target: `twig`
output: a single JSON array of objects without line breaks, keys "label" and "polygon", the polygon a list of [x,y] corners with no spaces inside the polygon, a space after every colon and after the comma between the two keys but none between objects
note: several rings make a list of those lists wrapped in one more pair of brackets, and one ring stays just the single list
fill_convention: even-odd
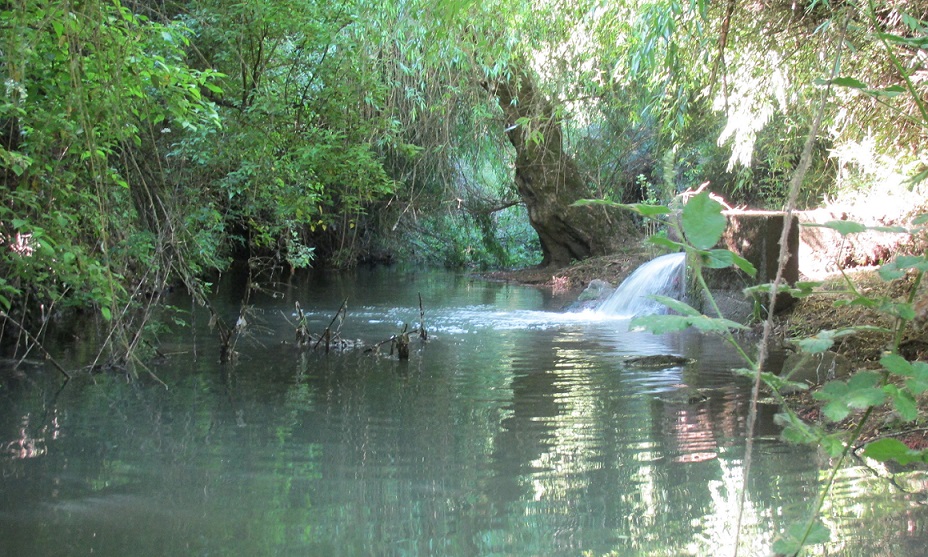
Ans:
[{"label": "twig", "polygon": [[422,298],[421,292],[418,293],[420,317],[419,335],[422,340],[427,340],[427,336],[428,337],[424,323],[424,312]]},{"label": "twig", "polygon": [[62,374],[69,380],[73,377],[59,364],[36,338],[20,323],[4,312],[0,310],[0,318],[2,318],[17,326],[21,332],[25,334],[28,340],[34,344],[43,354],[58,370]]},{"label": "twig", "polygon": [[348,298],[345,298],[340,307],[331,320],[321,336],[313,346],[314,351],[323,340],[327,341],[325,347],[328,353],[331,337],[331,327],[339,317],[341,315],[345,312]]}]

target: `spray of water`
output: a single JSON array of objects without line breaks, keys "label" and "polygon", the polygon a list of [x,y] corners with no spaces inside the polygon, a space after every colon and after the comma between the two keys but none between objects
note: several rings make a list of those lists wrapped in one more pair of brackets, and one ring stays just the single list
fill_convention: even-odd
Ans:
[{"label": "spray of water", "polygon": [[648,297],[652,295],[663,295],[680,299],[684,291],[685,254],[681,252],[660,256],[644,264],[634,271],[617,289],[610,297],[597,308],[597,312],[617,316],[630,318],[635,316],[665,313],[666,307]]}]

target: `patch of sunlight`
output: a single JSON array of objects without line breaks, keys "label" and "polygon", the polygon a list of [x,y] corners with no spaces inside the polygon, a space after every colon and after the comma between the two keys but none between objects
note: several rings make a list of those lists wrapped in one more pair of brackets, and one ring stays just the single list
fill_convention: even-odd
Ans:
[{"label": "patch of sunlight", "polygon": [[[735,555],[735,543],[738,538],[735,534],[740,510],[743,473],[743,468],[739,461],[729,460],[720,456],[718,460],[721,470],[721,478],[710,482],[709,487],[713,502],[714,511],[704,516],[700,521],[702,532],[687,547],[688,554],[699,555]],[[740,555],[765,555],[770,553],[775,533],[771,531],[772,516],[770,512],[759,509],[748,494],[745,498],[741,524],[741,534],[738,550]]]},{"label": "patch of sunlight", "polygon": [[846,141],[835,146],[831,152],[831,157],[837,162],[836,193],[834,197],[825,201],[830,208],[844,211],[863,224],[884,224],[887,218],[901,217],[922,203],[928,191],[928,180],[915,185],[910,178],[920,169],[928,165],[928,149],[923,150],[909,161],[903,161],[898,157],[881,153],[875,138],[869,136],[859,141]]},{"label": "patch of sunlight", "polygon": [[732,154],[728,166],[729,172],[737,165],[750,167],[755,142],[758,134],[768,122],[775,112],[785,110],[788,100],[788,90],[789,82],[785,72],[781,68],[781,59],[778,53],[770,51],[765,53],[749,53],[745,62],[738,65],[738,69],[730,78],[730,86],[727,91],[721,90],[714,101],[713,108],[727,113],[728,120],[718,140],[720,146],[731,143]]}]

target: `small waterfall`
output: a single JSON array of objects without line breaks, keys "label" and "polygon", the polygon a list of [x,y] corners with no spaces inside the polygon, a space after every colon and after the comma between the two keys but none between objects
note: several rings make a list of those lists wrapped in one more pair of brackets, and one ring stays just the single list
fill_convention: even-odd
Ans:
[{"label": "small waterfall", "polygon": [[681,252],[660,256],[642,265],[623,281],[613,294],[597,308],[598,312],[630,318],[639,315],[659,314],[666,312],[666,306],[648,298],[649,295],[660,295],[669,296],[679,299],[683,296],[684,286],[685,253]]}]

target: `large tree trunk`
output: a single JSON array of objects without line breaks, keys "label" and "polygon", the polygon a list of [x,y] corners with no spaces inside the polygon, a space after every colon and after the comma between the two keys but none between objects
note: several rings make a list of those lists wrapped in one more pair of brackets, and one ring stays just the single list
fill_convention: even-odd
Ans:
[{"label": "large tree trunk", "polygon": [[561,124],[555,116],[552,104],[535,86],[534,80],[528,74],[522,73],[492,88],[506,117],[506,133],[516,152],[515,179],[519,194],[527,208],[531,225],[538,234],[543,252],[542,266],[563,267],[575,260],[612,253],[633,235],[630,214],[607,209],[602,206],[571,207],[576,200],[596,196],[586,185],[571,156],[564,152]]}]

